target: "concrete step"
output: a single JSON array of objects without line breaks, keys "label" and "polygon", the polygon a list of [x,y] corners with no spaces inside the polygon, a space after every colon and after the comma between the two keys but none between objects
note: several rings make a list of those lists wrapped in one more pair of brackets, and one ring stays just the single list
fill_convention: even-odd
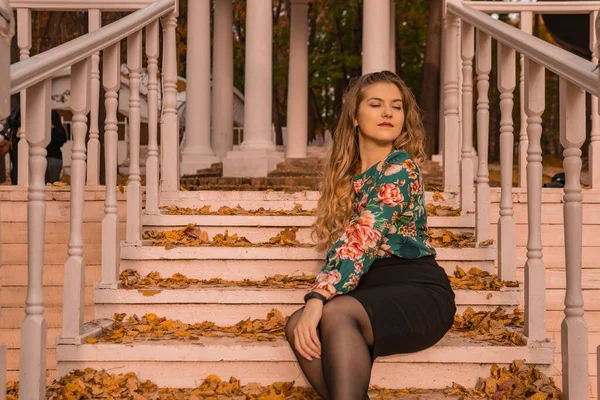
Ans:
[{"label": "concrete step", "polygon": [[183,176],[180,181],[181,186],[187,190],[194,191],[207,189],[212,190],[216,189],[224,191],[232,191],[246,190],[250,191],[263,190],[296,191],[311,190],[316,190],[321,179],[318,177],[303,177],[297,176],[281,177],[247,178],[225,177],[205,177]]},{"label": "concrete step", "polygon": [[[304,305],[303,298],[308,289],[229,287],[210,287],[206,286],[182,289],[149,288],[139,289],[110,289],[98,288],[94,290],[95,319],[111,319],[115,313],[136,314],[140,317],[151,309],[154,314],[188,323],[207,320],[222,325],[233,325],[248,318],[263,318],[274,308],[280,310],[286,317]],[[521,298],[521,290],[517,288],[507,288],[501,291],[455,290],[458,313],[461,313],[469,306],[477,311],[491,311],[500,306],[510,311],[519,306]]]},{"label": "concrete step", "polygon": [[[130,246],[123,244],[121,248],[121,270],[133,269],[143,276],[153,271],[158,271],[164,278],[178,272],[192,278],[201,279],[220,278],[229,280],[260,279],[277,274],[292,275],[303,274],[316,274],[323,266],[326,253],[317,251],[313,248],[291,247],[178,247],[168,250],[162,247],[144,246]],[[495,269],[494,262],[496,255],[496,248],[465,248],[461,249],[445,248],[437,248],[437,262],[445,269],[447,274],[453,274],[457,265],[466,270],[475,267],[493,273]]]},{"label": "concrete step", "polygon": [[[302,204],[305,210],[310,210],[316,208],[319,197],[319,191],[300,191],[294,192],[272,191],[234,191],[203,190],[201,191],[190,191],[166,192],[161,194],[160,205],[165,206],[172,205],[181,207],[200,208],[206,205],[211,205],[212,209],[216,210],[222,206],[235,207],[238,205],[246,209],[256,209],[263,207],[266,209],[285,209],[289,210],[293,209],[296,203]],[[426,191],[425,196],[427,204],[434,204],[445,205],[453,207],[459,207],[459,196],[454,193],[441,192],[444,200],[433,201],[434,192]]]},{"label": "concrete step", "polygon": [[[284,339],[271,342],[249,342],[242,338],[202,338],[196,341],[159,341],[137,342],[133,344],[115,344],[105,343],[74,345],[57,344],[58,376],[63,375],[74,369],[87,367],[109,370],[113,373],[135,372],[141,380],[150,379],[157,385],[178,388],[186,388],[198,386],[208,374],[215,374],[224,378],[234,376],[240,380],[242,385],[253,381],[264,385],[276,381],[294,381],[297,386],[308,386],[289,345]],[[478,377],[487,377],[492,363],[507,367],[514,359],[525,359],[527,363],[536,363],[544,374],[551,375],[551,368],[554,358],[554,345],[551,341],[531,343],[524,347],[491,345],[485,342],[476,342],[451,332],[434,347],[416,353],[381,357],[375,360],[370,384],[388,388],[420,387],[434,389],[441,389],[455,382],[473,388]],[[178,371],[175,373],[165,373],[165,371]]]},{"label": "concrete step", "polygon": [[[247,238],[250,242],[255,243],[267,242],[287,227],[297,227],[296,238],[300,243],[314,244],[311,235],[313,222],[316,217],[310,216],[242,216],[212,215],[144,215],[142,221],[145,231],[164,231],[180,229],[192,223],[202,230],[207,232],[210,239],[217,234],[223,234],[226,230],[231,234],[236,234],[241,237]],[[429,217],[428,222],[429,228],[434,231],[442,229],[447,229],[457,234],[466,233],[473,233],[474,215],[469,215],[453,217]]]},{"label": "concrete step", "polygon": [[[225,230],[228,227],[282,227],[311,227],[316,217],[300,215],[296,216],[279,215],[275,216],[265,215],[173,215],[161,214],[159,215],[142,215],[142,222],[145,229],[168,228],[182,227],[192,223],[202,227],[220,227]],[[433,216],[428,217],[427,224],[429,228],[474,228],[475,224],[475,215],[463,215],[461,216],[451,216],[447,217]]]}]

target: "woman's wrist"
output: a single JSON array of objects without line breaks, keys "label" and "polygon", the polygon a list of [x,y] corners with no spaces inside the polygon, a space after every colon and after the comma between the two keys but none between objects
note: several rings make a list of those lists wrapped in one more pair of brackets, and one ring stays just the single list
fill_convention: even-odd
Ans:
[{"label": "woman's wrist", "polygon": [[313,300],[317,300],[322,303],[323,306],[331,297],[332,297],[329,292],[323,289],[313,289],[305,295],[304,300],[306,304],[307,304]]}]

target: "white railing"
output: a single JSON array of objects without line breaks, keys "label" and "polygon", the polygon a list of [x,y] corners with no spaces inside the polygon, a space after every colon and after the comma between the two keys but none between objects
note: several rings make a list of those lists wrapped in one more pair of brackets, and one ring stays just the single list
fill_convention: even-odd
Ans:
[{"label": "white railing", "polygon": [[[14,34],[14,21],[13,12],[6,0],[0,0],[0,120],[6,118],[10,113],[10,81],[9,77],[10,57],[10,50],[11,40]],[[7,349],[6,344],[0,344],[0,400],[6,400],[6,395]],[[0,239],[0,269],[2,265],[2,245]],[[4,130],[1,122],[0,124],[0,131]],[[0,137],[0,142],[4,140]]]},{"label": "white railing", "polygon": [[[71,67],[70,107],[73,113],[72,126],[71,207],[68,255],[64,270],[63,321],[61,335],[56,339],[60,343],[80,343],[87,333],[83,331],[85,271],[82,234],[85,184],[97,184],[97,169],[86,169],[86,150],[87,114],[95,107],[99,107],[98,90],[101,77],[105,92],[106,119],[104,125],[106,186],[105,213],[102,223],[102,280],[99,286],[116,287],[119,273],[119,221],[117,213],[117,116],[121,63],[120,41],[127,38],[127,64],[130,76],[129,118],[130,148],[129,182],[127,186],[127,243],[140,243],[142,195],[139,159],[140,121],[139,81],[142,64],[142,30],[146,31],[146,50],[149,78],[149,156],[147,162],[146,213],[158,213],[159,171],[157,136],[158,128],[158,84],[159,22],[163,24],[163,60],[161,135],[163,165],[160,184],[163,191],[178,191],[178,157],[178,142],[176,100],[176,41],[175,32],[178,11],[176,0],[143,1],[145,2],[90,1],[79,5],[91,9],[90,18],[96,21],[89,33],[60,46],[12,65],[10,69],[11,93],[22,93],[22,129],[29,168],[26,172],[29,195],[28,214],[28,285],[24,320],[21,327],[20,381],[20,399],[45,399],[46,345],[46,327],[42,289],[45,219],[45,192],[46,146],[50,140],[50,116],[51,82],[53,75],[67,67]],[[39,1],[14,1],[21,22],[30,22],[31,8],[72,8],[71,3]],[[98,26],[101,8],[139,10],[105,27]],[[97,110],[91,112],[89,152],[96,163],[99,152]],[[29,36],[18,37],[22,55],[30,43]],[[103,65],[103,77],[97,72],[101,53]]]},{"label": "white railing", "polygon": [[[598,58],[593,46],[596,41],[596,34],[593,28],[600,4],[598,1],[565,1],[561,2],[541,1],[530,3],[519,2],[485,1],[463,1],[463,5],[487,13],[520,14],[520,28],[524,33],[532,34],[532,22],[534,14],[588,14],[590,18],[590,50],[592,54],[592,62],[597,64]],[[588,161],[590,188],[600,188],[600,156],[592,156],[600,154],[600,113],[591,113],[591,141],[589,149],[590,156]],[[521,123],[519,128],[518,153],[518,175],[519,187],[523,188],[527,186],[526,162],[528,144],[527,140],[526,121],[527,117],[524,110],[524,102],[519,102],[520,106]],[[445,174],[445,190],[457,193],[459,186],[463,200],[461,209],[465,213],[474,211],[474,197],[471,187],[460,184],[457,173],[451,168],[447,168]],[[462,137],[462,148],[457,148],[456,144],[441,140],[445,147],[443,153],[452,152],[447,158],[445,165],[455,165],[459,161],[466,165],[460,169],[473,164],[473,157],[465,153],[471,139]],[[461,91],[470,90],[470,82],[466,82],[461,78],[469,71],[464,71],[465,64],[469,64],[469,53],[462,48],[463,70],[460,76],[462,83]],[[521,73],[519,79],[520,93],[524,93],[523,80],[524,66],[523,67],[524,57],[521,53],[520,58]],[[591,96],[591,108],[595,110],[598,106],[598,96]],[[466,181],[470,176],[469,172],[460,174]],[[460,107],[464,107],[464,96]]]},{"label": "white railing", "polygon": [[[563,391],[566,399],[586,399],[589,392],[587,326],[583,317],[583,297],[581,279],[582,257],[581,148],[586,138],[585,113],[585,92],[597,98],[600,91],[598,77],[594,71],[595,64],[530,35],[530,23],[533,13],[585,13],[595,20],[600,2],[526,3],[490,2],[462,2],[458,0],[447,0],[444,19],[445,54],[443,83],[444,87],[445,176],[460,173],[460,190],[463,209],[476,209],[476,233],[478,242],[490,238],[490,197],[487,158],[489,130],[489,75],[492,64],[492,40],[498,41],[498,84],[501,114],[500,128],[501,184],[500,214],[498,222],[498,268],[501,279],[516,280],[516,248],[512,196],[513,144],[513,92],[516,86],[516,51],[522,55],[523,122],[521,132],[520,161],[522,181],[527,189],[528,221],[527,260],[525,266],[525,333],[530,343],[547,341],[545,267],[542,256],[541,228],[542,178],[541,118],[545,105],[545,69],[560,77],[560,141],[564,148],[564,170],[567,178],[564,193],[564,232],[566,259],[566,284],[565,317],[561,326]],[[473,197],[472,152],[472,62],[474,56],[476,61],[477,85],[477,137],[479,161],[477,173],[477,187]],[[521,31],[482,12],[521,13]],[[596,135],[598,120],[597,115],[592,121],[592,134]],[[463,136],[460,152],[451,146],[459,142],[461,132]],[[590,160],[590,172],[596,168],[597,160]],[[594,138],[590,152],[591,156],[599,140]],[[596,99],[591,114],[598,114]],[[460,56],[463,69],[458,69]],[[450,179],[450,187],[457,182]]]}]

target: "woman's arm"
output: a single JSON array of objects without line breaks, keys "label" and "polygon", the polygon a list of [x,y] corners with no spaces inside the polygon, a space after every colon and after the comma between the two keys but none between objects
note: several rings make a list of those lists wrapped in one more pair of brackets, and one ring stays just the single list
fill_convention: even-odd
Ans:
[{"label": "woman's arm", "polygon": [[361,214],[354,215],[341,238],[334,245],[328,254],[328,259],[326,264],[318,275],[316,281],[311,290],[320,290],[328,299],[338,294],[346,293],[355,289],[361,277],[368,271],[372,264],[387,247],[387,234],[396,233],[398,225],[405,224],[413,219],[412,211],[416,202],[414,197],[422,193],[421,177],[417,165],[403,152],[398,156],[391,159],[375,180],[374,187],[361,202],[363,208],[357,211]]}]

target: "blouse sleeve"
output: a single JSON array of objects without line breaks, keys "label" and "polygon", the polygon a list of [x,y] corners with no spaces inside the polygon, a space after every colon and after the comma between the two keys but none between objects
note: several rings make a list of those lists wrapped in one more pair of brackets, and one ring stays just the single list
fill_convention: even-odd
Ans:
[{"label": "blouse sleeve", "polygon": [[[411,220],[416,195],[421,193],[421,181],[418,169],[415,163],[410,159],[390,160],[375,179],[372,189],[360,200],[344,233],[327,254],[327,260],[325,265],[317,276],[316,281],[311,290],[322,289],[329,293],[328,298],[354,290],[358,284],[360,279],[369,269],[376,259],[385,254],[387,235],[396,233],[399,226]],[[362,185],[360,181],[354,184]]]}]

